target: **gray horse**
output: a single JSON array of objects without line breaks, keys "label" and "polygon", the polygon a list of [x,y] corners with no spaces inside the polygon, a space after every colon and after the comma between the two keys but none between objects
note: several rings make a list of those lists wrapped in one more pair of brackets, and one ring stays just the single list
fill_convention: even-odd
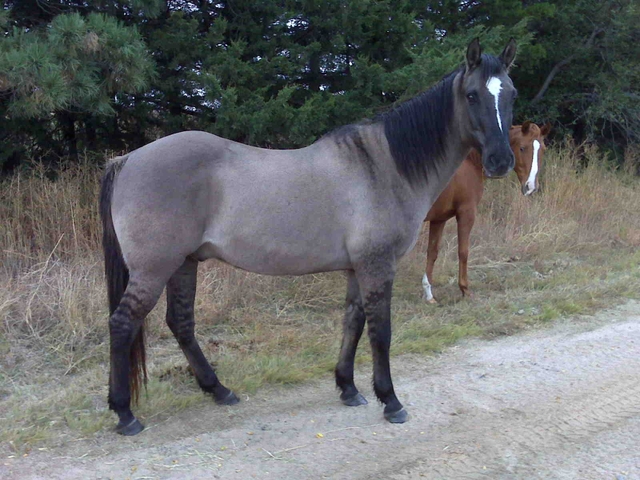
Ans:
[{"label": "gray horse", "polygon": [[146,380],[143,321],[167,286],[167,323],[183,351],[201,388],[222,405],[238,403],[237,397],[219,381],[194,337],[194,303],[198,262],[214,258],[248,271],[271,275],[296,275],[345,269],[348,281],[342,345],[335,375],[342,402],[350,407],[367,403],[354,384],[354,355],[366,321],[373,355],[373,383],[376,396],[384,405],[384,417],[392,423],[403,423],[408,415],[395,394],[390,373],[389,354],[391,337],[390,308],[393,281],[398,262],[415,245],[426,214],[473,146],[480,151],[487,177],[505,176],[514,166],[514,156],[508,144],[515,90],[507,72],[517,52],[513,38],[499,57],[482,54],[478,39],[468,45],[465,64],[427,91],[373,120],[340,128],[307,147],[295,150],[268,150],[244,145],[203,132],[191,131],[167,136],[110,162],[103,177],[100,206],[103,228],[103,245],[110,306],[110,351],[109,406],[120,417],[116,432],[134,436],[144,428],[129,409],[132,398],[136,402],[140,383]]}]

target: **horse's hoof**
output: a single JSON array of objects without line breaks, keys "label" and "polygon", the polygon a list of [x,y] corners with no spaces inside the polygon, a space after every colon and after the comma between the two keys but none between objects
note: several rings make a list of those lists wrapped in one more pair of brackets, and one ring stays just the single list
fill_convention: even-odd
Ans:
[{"label": "horse's hoof", "polygon": [[230,391],[226,397],[215,402],[219,405],[228,405],[228,406],[237,404],[240,400],[238,398],[234,393]]},{"label": "horse's hoof", "polygon": [[342,403],[347,406],[357,406],[366,405],[369,403],[368,402],[362,394],[358,393],[346,399],[341,399]]},{"label": "horse's hoof", "polygon": [[122,435],[127,436],[132,436],[136,435],[144,430],[144,426],[140,422],[138,419],[134,418],[129,424],[125,425],[119,423],[116,427],[116,432]]},{"label": "horse's hoof", "polygon": [[436,298],[432,298],[430,299],[425,299],[426,303],[430,304],[434,304],[434,305],[438,303],[435,299]]},{"label": "horse's hoof", "polygon": [[402,407],[401,409],[395,412],[384,412],[385,419],[391,423],[403,423],[407,421],[408,415],[407,411]]}]

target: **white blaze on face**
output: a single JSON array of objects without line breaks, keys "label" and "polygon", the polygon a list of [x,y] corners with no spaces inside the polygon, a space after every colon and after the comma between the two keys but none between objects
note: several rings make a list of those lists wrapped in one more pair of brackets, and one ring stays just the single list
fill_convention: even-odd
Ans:
[{"label": "white blaze on face", "polygon": [[428,279],[426,272],[423,276],[422,280],[422,284],[424,291],[424,298],[428,301],[430,301],[434,298],[432,294],[431,286]]},{"label": "white blaze on face", "polygon": [[492,77],[487,81],[486,86],[489,92],[493,95],[497,119],[500,130],[503,131],[500,115],[499,108],[499,95],[502,88],[502,83],[500,79],[496,77]]},{"label": "white blaze on face", "polygon": [[529,195],[535,190],[536,186],[536,179],[539,167],[538,164],[538,155],[540,147],[540,144],[538,140],[533,140],[533,156],[531,169],[527,181],[525,185],[526,189],[525,195]]}]

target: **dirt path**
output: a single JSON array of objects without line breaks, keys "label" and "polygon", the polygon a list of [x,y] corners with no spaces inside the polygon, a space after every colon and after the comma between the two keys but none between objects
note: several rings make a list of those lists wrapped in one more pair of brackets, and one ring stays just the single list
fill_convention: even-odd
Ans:
[{"label": "dirt path", "polygon": [[234,407],[207,406],[172,417],[161,423],[147,420],[148,429],[136,438],[122,438],[110,433],[54,452],[38,452],[26,458],[4,460],[0,464],[0,479],[138,478],[312,479],[323,478],[348,479],[478,478],[495,479],[640,479],[640,302],[630,302],[622,307],[527,334],[490,341],[473,340],[453,348],[437,358],[403,357],[391,360],[396,388],[409,412],[409,422],[399,426],[386,423],[369,387],[369,365],[359,368],[359,386],[371,402],[367,407],[349,408],[340,406],[330,378],[302,387],[264,391]]}]

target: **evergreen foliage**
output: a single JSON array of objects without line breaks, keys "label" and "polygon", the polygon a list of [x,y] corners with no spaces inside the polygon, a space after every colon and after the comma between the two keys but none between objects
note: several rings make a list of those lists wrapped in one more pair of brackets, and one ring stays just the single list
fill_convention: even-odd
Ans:
[{"label": "evergreen foliage", "polygon": [[468,42],[478,35],[486,52],[499,52],[511,35],[518,40],[519,53],[512,74],[520,94],[516,108],[516,120],[553,121],[556,135],[571,134],[578,140],[594,141],[618,153],[640,139],[640,6],[631,0],[497,0],[489,3],[472,0],[283,0],[128,0],[53,1],[9,0],[0,14],[0,168],[7,171],[33,158],[55,163],[83,152],[98,154],[131,150],[161,136],[187,129],[202,129],[242,142],[275,149],[305,146],[330,129],[379,113],[427,88],[459,65]]}]

